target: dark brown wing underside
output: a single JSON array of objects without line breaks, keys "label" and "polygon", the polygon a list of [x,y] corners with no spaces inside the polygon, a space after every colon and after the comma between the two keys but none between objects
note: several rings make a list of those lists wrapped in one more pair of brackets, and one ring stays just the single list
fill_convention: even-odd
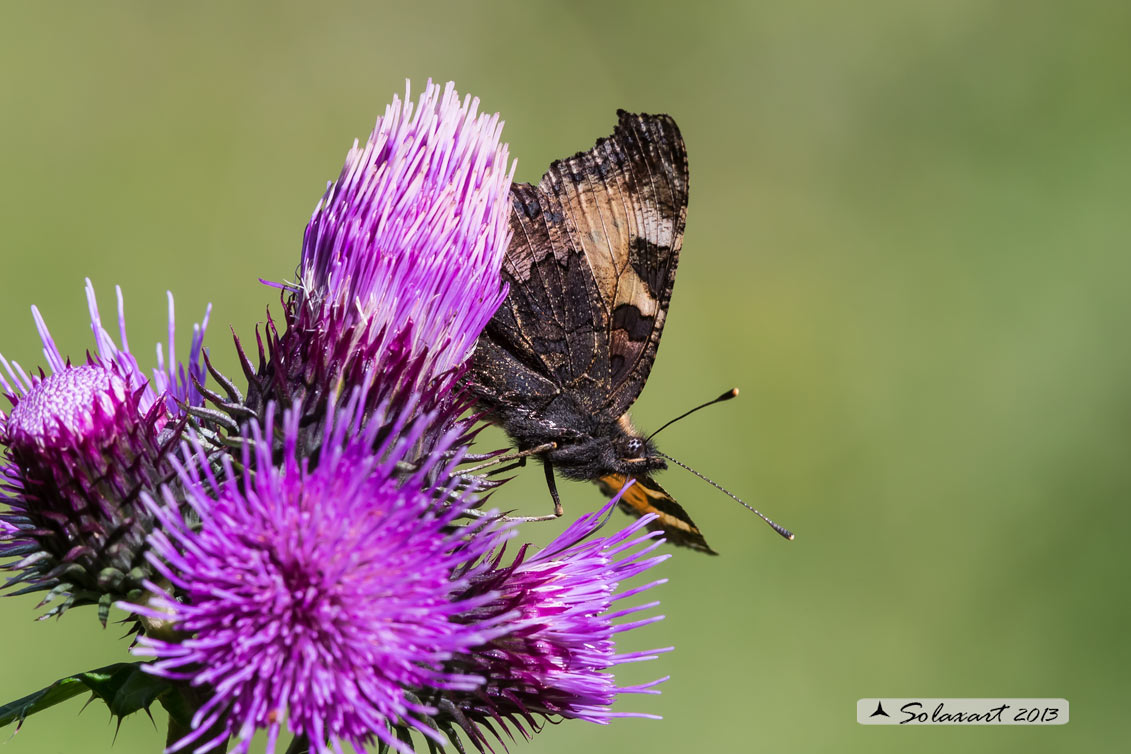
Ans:
[{"label": "dark brown wing underside", "polygon": [[537,187],[516,183],[513,188],[512,238],[503,267],[503,276],[510,286],[509,296],[485,332],[516,370],[533,372],[572,394],[591,410],[614,418],[623,414],[638,396],[654,361],[671,295],[686,216],[688,177],[686,153],[676,124],[666,115],[636,115],[623,112],[612,136],[599,140],[592,149],[552,164]]}]

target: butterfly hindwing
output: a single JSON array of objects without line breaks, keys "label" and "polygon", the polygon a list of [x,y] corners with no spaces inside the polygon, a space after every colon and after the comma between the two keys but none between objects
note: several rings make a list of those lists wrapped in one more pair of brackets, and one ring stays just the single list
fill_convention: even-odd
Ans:
[{"label": "butterfly hindwing", "polygon": [[605,386],[598,381],[601,376],[593,367],[608,358],[607,325],[592,272],[585,257],[578,251],[567,220],[567,210],[557,198],[527,184],[516,184],[512,189],[512,240],[503,264],[502,275],[510,287],[511,293],[488,327],[491,339],[504,344],[515,359],[536,370],[561,390],[598,398]]}]

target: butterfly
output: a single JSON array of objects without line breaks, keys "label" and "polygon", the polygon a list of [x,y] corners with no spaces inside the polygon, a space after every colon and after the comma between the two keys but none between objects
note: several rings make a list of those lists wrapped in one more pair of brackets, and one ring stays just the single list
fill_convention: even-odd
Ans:
[{"label": "butterfly", "polygon": [[715,555],[688,514],[651,476],[668,465],[651,441],[633,428],[627,411],[640,394],[655,360],[672,293],[686,219],[688,199],[688,163],[684,143],[675,121],[667,115],[632,114],[621,110],[613,134],[598,140],[592,149],[552,163],[537,186],[519,182],[512,186],[511,237],[501,274],[509,286],[509,295],[479,338],[472,362],[468,384],[480,407],[510,435],[520,451],[538,448],[557,515],[562,511],[554,479],[555,469],[567,478],[596,482],[605,494],[616,494],[630,478],[637,481],[621,496],[620,507],[633,515],[658,514],[650,526],[663,530],[670,542]]}]

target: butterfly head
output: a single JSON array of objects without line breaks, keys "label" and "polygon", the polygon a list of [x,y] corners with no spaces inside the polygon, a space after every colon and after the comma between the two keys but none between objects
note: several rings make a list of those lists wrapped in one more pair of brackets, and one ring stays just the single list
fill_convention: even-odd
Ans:
[{"label": "butterfly head", "polygon": [[612,465],[616,470],[629,475],[642,474],[667,468],[667,462],[663,457],[659,456],[654,445],[648,440],[638,435],[626,434],[613,440],[612,449],[615,455],[615,461]]},{"label": "butterfly head", "polygon": [[609,463],[609,469],[631,476],[666,469],[668,463],[659,454],[653,443],[638,432],[632,424],[627,413],[617,421],[617,430],[610,444],[609,450],[613,457]]}]

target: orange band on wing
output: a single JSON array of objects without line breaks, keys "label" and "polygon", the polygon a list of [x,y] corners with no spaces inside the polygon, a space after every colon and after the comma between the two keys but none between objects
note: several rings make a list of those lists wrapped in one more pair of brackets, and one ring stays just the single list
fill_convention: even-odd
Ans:
[{"label": "orange band on wing", "polygon": [[[714,554],[700,532],[684,509],[654,480],[646,476],[637,477],[635,483],[624,492],[620,499],[620,508],[626,512],[638,517],[649,514],[656,514],[657,519],[648,526],[654,530],[662,530],[671,543]],[[614,495],[621,490],[628,478],[621,474],[608,474],[595,481],[605,495]]]}]

